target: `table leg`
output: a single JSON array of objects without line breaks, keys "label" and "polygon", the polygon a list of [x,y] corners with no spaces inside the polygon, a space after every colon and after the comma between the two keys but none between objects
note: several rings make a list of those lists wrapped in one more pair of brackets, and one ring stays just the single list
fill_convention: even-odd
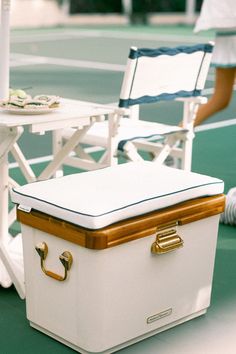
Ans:
[{"label": "table leg", "polygon": [[[17,257],[18,259],[14,261],[10,251],[11,243],[17,241],[12,239],[9,235],[8,230],[8,183],[8,166],[7,155],[0,162],[0,174],[1,178],[0,187],[0,237],[0,257],[2,261],[1,273],[1,277],[0,282],[4,287],[9,287],[13,282],[19,295],[23,299],[25,296],[24,282],[23,267],[23,258],[21,254],[22,251],[20,242],[18,241],[17,249],[13,250],[13,254],[14,252],[18,253]],[[19,246],[21,249],[17,250]]]},{"label": "table leg", "polygon": [[[63,146],[62,135],[62,130],[60,129],[52,132],[52,150],[53,156],[57,156],[55,155],[61,150]],[[54,172],[53,177],[55,178],[62,177],[63,175],[63,169],[62,165]]]},{"label": "table leg", "polygon": [[4,243],[5,242],[9,242],[8,227],[8,208],[5,206],[8,206],[8,167],[7,156],[5,156],[0,163],[0,174],[1,178],[0,187],[0,232],[1,241]]},{"label": "table leg", "polygon": [[23,258],[21,238],[20,236],[10,237],[8,227],[9,223],[8,207],[9,203],[9,185],[8,162],[8,153],[23,131],[20,127],[15,129],[0,129],[0,177],[1,175],[0,182],[0,258],[1,262],[0,273],[0,284],[6,287],[10,286],[13,282],[19,295],[23,299],[25,296],[24,276],[23,263]]},{"label": "table leg", "polygon": [[36,181],[36,177],[33,171],[27,161],[20,148],[16,142],[12,147],[11,150],[11,152],[16,162],[18,162],[20,170],[21,170],[26,179],[28,183]]}]

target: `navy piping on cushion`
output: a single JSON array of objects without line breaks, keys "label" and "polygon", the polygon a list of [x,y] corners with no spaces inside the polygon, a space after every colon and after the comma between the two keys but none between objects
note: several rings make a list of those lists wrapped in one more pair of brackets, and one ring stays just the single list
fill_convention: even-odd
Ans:
[{"label": "navy piping on cushion", "polygon": [[211,53],[213,49],[213,45],[209,43],[204,43],[206,44],[199,44],[191,46],[179,46],[174,48],[162,47],[155,49],[143,48],[135,49],[131,48],[130,51],[129,55],[129,59],[136,59],[143,56],[154,57],[156,57],[162,55],[170,55],[172,56],[180,53],[184,53],[191,54],[198,51],[202,51],[204,52]]},{"label": "navy piping on cushion", "polygon": [[195,90],[190,91],[186,91],[182,90],[174,93],[163,93],[159,95],[155,96],[150,96],[146,95],[135,99],[127,98],[129,99],[120,99],[119,102],[119,107],[123,108],[127,108],[130,106],[138,104],[143,104],[156,102],[164,100],[166,101],[169,100],[173,100],[180,97],[195,97],[201,95],[201,90],[193,89]]},{"label": "navy piping on cushion", "polygon": [[[105,212],[101,214],[97,214],[95,215],[84,213],[69,209],[53,203],[49,202],[47,202],[44,200],[22,193],[19,192],[14,189],[13,190],[15,193],[29,198],[30,199],[37,200],[46,204],[54,206],[59,208],[60,209],[71,212],[75,214],[92,217],[99,217],[110,214],[114,212],[128,208],[151,200],[157,199],[168,196],[173,195],[184,192],[188,190],[195,189],[201,187],[217,184],[224,184],[222,183],[224,182],[220,181],[218,182],[214,182],[201,184],[196,186],[194,186],[177,191],[171,193],[167,193],[162,195],[156,196],[138,201],[122,207]],[[205,194],[206,197],[209,194]]]}]

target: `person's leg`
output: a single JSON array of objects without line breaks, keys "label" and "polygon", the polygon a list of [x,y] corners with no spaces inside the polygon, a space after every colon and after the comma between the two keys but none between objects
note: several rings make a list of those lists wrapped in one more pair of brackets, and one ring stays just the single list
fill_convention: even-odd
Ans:
[{"label": "person's leg", "polygon": [[216,68],[216,74],[214,92],[212,96],[207,103],[200,106],[197,113],[196,118],[194,122],[194,126],[201,124],[205,120],[214,114],[227,107],[231,99],[232,95],[234,82],[236,74],[236,67],[233,68]]}]

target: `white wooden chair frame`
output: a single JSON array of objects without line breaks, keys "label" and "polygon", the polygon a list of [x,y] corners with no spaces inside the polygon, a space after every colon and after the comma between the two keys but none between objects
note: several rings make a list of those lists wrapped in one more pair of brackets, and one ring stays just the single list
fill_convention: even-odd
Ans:
[{"label": "white wooden chair frame", "polygon": [[[120,154],[130,161],[138,161],[143,159],[139,152],[144,151],[149,152],[155,163],[162,164],[170,154],[178,162],[173,166],[191,171],[192,147],[194,135],[193,126],[197,110],[200,104],[206,103],[206,98],[201,96],[201,91],[204,87],[209,68],[213,46],[211,43],[189,46],[183,46],[175,48],[143,49],[131,48],[121,90],[119,105],[115,115],[110,116],[109,122],[96,123],[93,128],[88,130],[81,142],[74,150],[74,156],[68,156],[63,163],[76,167],[88,170],[100,168],[116,163]],[[139,119],[139,105],[171,99],[183,102],[183,114],[180,118],[183,127],[166,125],[153,122],[145,122]],[[137,127],[143,131],[150,128],[154,133],[152,138],[143,136],[138,138],[137,136],[122,139],[122,129],[128,118],[131,125],[131,130]],[[148,82],[143,85],[144,81],[148,81],[142,73],[142,68],[145,68],[145,59],[147,67],[151,63],[153,71],[149,74],[149,78],[156,69],[161,77],[159,82],[157,74],[154,84]],[[83,144],[106,149],[100,160],[95,161],[90,154],[91,149],[84,148]],[[63,144],[72,134],[74,130],[65,130],[60,138]],[[164,143],[157,142],[156,135],[164,136]],[[169,76],[161,74],[166,64],[166,71],[173,74]],[[99,129],[103,130],[103,135],[99,135]],[[119,149],[122,140],[123,142],[122,151]],[[141,85],[135,83],[141,81]],[[157,62],[153,61],[158,58]],[[177,57],[177,65],[175,60]]]}]

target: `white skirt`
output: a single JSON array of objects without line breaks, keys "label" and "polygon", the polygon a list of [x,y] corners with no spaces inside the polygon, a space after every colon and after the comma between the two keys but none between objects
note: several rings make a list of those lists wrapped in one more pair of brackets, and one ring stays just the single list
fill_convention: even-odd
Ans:
[{"label": "white skirt", "polygon": [[200,15],[196,22],[195,32],[211,29],[216,29],[214,30],[223,29],[229,29],[235,27],[236,23],[236,0],[204,0],[202,4]]},{"label": "white skirt", "polygon": [[221,32],[217,33],[215,40],[215,44],[212,57],[212,66],[219,67],[236,67],[236,31],[228,32],[230,31],[224,31],[226,32]]}]

